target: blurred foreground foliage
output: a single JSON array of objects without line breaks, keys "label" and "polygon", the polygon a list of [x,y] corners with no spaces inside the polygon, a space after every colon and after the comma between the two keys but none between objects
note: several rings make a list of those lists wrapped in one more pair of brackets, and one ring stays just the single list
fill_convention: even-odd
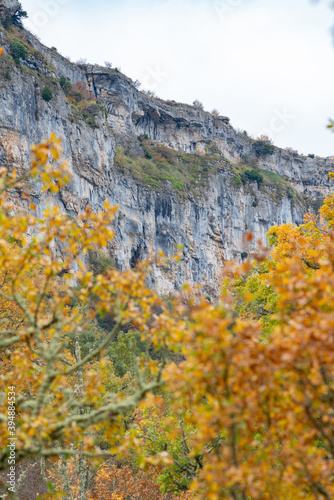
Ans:
[{"label": "blurred foreground foliage", "polygon": [[0,469],[8,469],[8,425],[12,422],[8,407],[8,393],[16,392],[16,412],[15,429],[17,462],[31,457],[40,460],[49,488],[49,498],[172,499],[305,499],[334,499],[334,195],[326,199],[318,217],[308,216],[301,226],[286,225],[272,228],[269,233],[270,251],[260,248],[257,255],[239,265],[231,263],[226,266],[221,298],[216,303],[208,302],[198,289],[188,287],[166,300],[147,287],[149,263],[139,263],[129,271],[119,272],[105,250],[113,235],[111,223],[115,209],[106,204],[104,212],[94,213],[88,208],[75,219],[61,213],[57,207],[49,208],[39,218],[32,203],[26,211],[13,205],[19,191],[24,206],[28,206],[34,182],[38,181],[49,200],[70,180],[70,174],[65,163],[60,162],[61,148],[59,140],[53,136],[34,148],[30,170],[19,172],[2,168],[0,172],[0,375],[2,390],[0,402]]}]

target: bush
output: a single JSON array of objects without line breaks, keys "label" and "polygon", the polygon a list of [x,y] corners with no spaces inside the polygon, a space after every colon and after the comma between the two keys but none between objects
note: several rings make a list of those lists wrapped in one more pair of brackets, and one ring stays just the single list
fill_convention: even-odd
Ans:
[{"label": "bush", "polygon": [[94,96],[87,86],[85,82],[81,80],[73,84],[73,85],[64,77],[68,83],[65,83],[64,78],[62,81],[65,86],[64,90],[68,98],[70,103],[76,105],[82,101],[94,101]]},{"label": "bush", "polygon": [[20,64],[22,59],[23,60],[27,60],[28,55],[28,51],[26,47],[20,42],[16,39],[14,39],[11,43],[10,47],[11,49],[11,54],[16,64]]},{"label": "bush", "polygon": [[195,100],[193,103],[193,106],[198,109],[203,110],[204,110],[204,106],[203,105],[199,100]]},{"label": "bush", "polygon": [[144,134],[138,137],[138,140],[141,142],[145,140],[148,140],[149,138],[148,134],[146,134],[148,133]]},{"label": "bush", "polygon": [[105,111],[105,107],[102,105],[100,105],[93,101],[84,101],[77,106],[77,107],[81,112],[83,117],[88,125],[92,127],[97,127],[96,119],[98,115],[100,115],[101,111]]},{"label": "bush", "polygon": [[247,179],[248,180],[252,182],[257,182],[258,184],[258,186],[262,183],[264,179],[262,174],[255,169],[251,169],[253,170],[247,171],[244,174]]},{"label": "bush", "polygon": [[42,94],[42,99],[47,102],[51,101],[53,97],[53,94],[50,88],[49,87],[45,87]]},{"label": "bush", "polygon": [[315,155],[313,154],[308,154],[308,157],[312,159],[316,158],[315,157]]},{"label": "bush", "polygon": [[155,92],[150,90],[143,90],[142,93],[144,93],[146,96],[155,98],[156,96]]},{"label": "bush", "polygon": [[246,252],[242,252],[241,255],[241,259],[244,260],[248,257],[248,253]]},{"label": "bush", "polygon": [[103,274],[107,271],[111,269],[115,269],[116,267],[114,261],[109,257],[93,251],[91,249],[88,253],[88,258],[90,270],[93,272],[94,276],[96,276],[100,274],[102,275]]},{"label": "bush", "polygon": [[22,29],[23,28],[22,19],[24,19],[28,17],[28,16],[27,12],[22,10],[21,7],[20,8],[16,10],[14,14],[12,15],[11,20],[12,25],[18,27]]},{"label": "bush", "polygon": [[286,150],[289,154],[297,155],[299,154],[298,151],[290,147],[287,147]]},{"label": "bush", "polygon": [[275,148],[270,139],[266,137],[262,137],[264,138],[258,138],[260,139],[254,141],[252,147],[254,152],[257,157],[265,156],[274,154]]},{"label": "bush", "polygon": [[12,23],[11,18],[9,15],[7,15],[2,19],[1,23],[2,22],[3,27],[7,30],[8,30],[12,27]]},{"label": "bush", "polygon": [[70,81],[64,76],[61,76],[60,80],[59,78],[59,83],[61,87],[64,91],[65,93],[69,93],[72,89],[72,85]]},{"label": "bush", "polygon": [[23,29],[22,19],[27,18],[28,16],[26,11],[24,11],[20,8],[15,11],[15,12],[12,16],[8,15],[7,15],[2,19],[2,23],[5,29],[8,30],[12,27],[17,27],[21,29]]}]

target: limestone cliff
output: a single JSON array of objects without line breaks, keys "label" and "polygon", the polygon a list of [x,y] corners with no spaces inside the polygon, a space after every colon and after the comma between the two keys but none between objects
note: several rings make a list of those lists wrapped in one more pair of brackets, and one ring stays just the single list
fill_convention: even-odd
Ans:
[{"label": "limestone cliff", "polygon": [[[183,257],[180,266],[155,270],[151,283],[161,292],[166,293],[186,282],[201,283],[209,295],[217,291],[221,271],[225,260],[244,256],[255,248],[246,247],[242,239],[246,231],[252,231],[257,239],[265,240],[268,229],[273,225],[285,223],[301,224],[305,212],[313,210],[322,198],[330,192],[332,183],[326,174],[334,168],[332,160],[299,156],[275,147],[273,155],[255,156],[252,139],[235,131],[226,117],[217,117],[188,105],[160,100],[138,90],[131,80],[116,70],[96,66],[72,64],[54,50],[46,48],[29,33],[0,29],[0,42],[7,53],[0,62],[0,164],[21,169],[28,163],[30,146],[54,132],[63,139],[64,152],[74,176],[72,181],[55,202],[74,216],[89,203],[96,210],[107,200],[120,207],[115,222],[116,239],[110,243],[110,253],[121,269],[134,265],[137,259],[152,258],[160,248],[168,255],[173,255],[177,244],[183,245]],[[84,103],[73,103],[66,92],[66,81],[88,89],[91,93]],[[17,65],[11,55],[13,38],[26,46],[27,54]],[[40,212],[51,201],[36,193],[34,201]],[[47,101],[41,97],[46,86],[52,90],[53,100]],[[254,177],[254,170],[260,174],[260,180]]]}]

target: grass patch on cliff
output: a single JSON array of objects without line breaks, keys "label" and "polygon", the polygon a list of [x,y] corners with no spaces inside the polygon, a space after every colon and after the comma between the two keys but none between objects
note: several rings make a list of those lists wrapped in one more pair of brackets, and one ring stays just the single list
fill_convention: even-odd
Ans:
[{"label": "grass patch on cliff", "polygon": [[259,189],[265,192],[275,199],[279,200],[286,196],[291,199],[294,203],[303,207],[305,206],[305,201],[303,197],[292,185],[286,178],[276,173],[269,171],[256,168],[243,164],[239,165],[232,165],[232,171],[234,172],[234,176],[232,180],[235,186],[246,186],[256,182]]},{"label": "grass patch on cliff", "polygon": [[209,177],[217,172],[217,169],[222,167],[226,163],[222,156],[208,147],[204,155],[184,153],[179,152],[160,144],[155,143],[145,136],[139,138],[143,150],[144,156],[132,156],[128,154],[123,149],[118,148],[115,160],[115,165],[123,172],[129,171],[133,177],[148,185],[161,189],[171,187],[175,192],[184,197],[191,192],[194,196],[203,194],[208,185]]},{"label": "grass patch on cliff", "polygon": [[230,183],[237,188],[243,186],[246,190],[256,183],[258,189],[266,193],[273,199],[280,200],[286,196],[296,204],[304,207],[305,203],[301,194],[296,191],[288,180],[276,173],[260,169],[253,164],[249,165],[243,164],[233,164],[226,160],[216,146],[210,143],[206,146],[205,154],[194,154],[179,152],[150,140],[147,135],[139,137],[139,141],[143,151],[143,156],[135,156],[128,153],[123,149],[118,148],[115,159],[115,166],[124,173],[129,172],[136,179],[149,186],[159,190],[172,189],[178,194],[185,198],[189,193],[195,196],[204,196],[208,186],[210,177],[222,171],[232,171],[233,175]]}]

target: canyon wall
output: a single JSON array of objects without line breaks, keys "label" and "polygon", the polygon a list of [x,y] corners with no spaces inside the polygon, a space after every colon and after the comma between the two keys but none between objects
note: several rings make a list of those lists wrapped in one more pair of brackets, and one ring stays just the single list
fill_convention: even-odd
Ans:
[{"label": "canyon wall", "polygon": [[[32,35],[24,31],[15,36],[28,47],[28,57],[19,64],[15,63],[10,54],[13,35],[0,28],[0,42],[6,53],[0,61],[0,164],[23,169],[29,162],[30,146],[43,140],[53,132],[63,139],[64,154],[74,175],[69,186],[55,199],[46,198],[36,190],[33,201],[41,215],[47,204],[56,203],[64,210],[74,216],[88,204],[95,210],[102,208],[105,199],[120,207],[114,222],[116,237],[109,245],[109,251],[118,266],[124,269],[135,264],[138,259],[153,258],[160,248],[169,256],[175,253],[176,245],[183,245],[183,256],[179,265],[153,269],[152,284],[160,293],[167,293],[187,282],[201,283],[209,296],[217,293],[221,273],[226,259],[240,259],[255,250],[257,239],[266,242],[266,233],[271,226],[286,223],[301,224],[305,212],[314,210],[331,191],[333,183],[326,174],[334,168],[332,159],[304,157],[276,147],[273,155],[255,157],[252,139],[234,130],[227,117],[218,117],[189,105],[170,101],[166,102],[141,92],[131,80],[116,70],[90,65],[75,65],[53,50],[46,48]],[[119,151],[131,158],[145,158],[145,153],[138,136],[149,138],[153,144],[161,144],[177,152],[205,157],[209,147],[219,153],[221,160],[207,178],[205,188],[200,196],[191,189],[177,190],[169,180],[160,183],[158,188],[131,174],[131,170],[122,171],[115,160]],[[99,108],[95,106],[93,122],[78,114],[58,81],[63,75],[73,84],[79,81],[89,88]],[[260,185],[255,181],[241,182],[233,165],[239,165],[250,162],[261,172],[277,173],[275,182],[269,185]],[[46,85],[52,87],[53,97],[49,103],[42,99],[42,92]],[[251,231],[255,237],[254,243],[246,245],[243,238],[246,231]]]}]

